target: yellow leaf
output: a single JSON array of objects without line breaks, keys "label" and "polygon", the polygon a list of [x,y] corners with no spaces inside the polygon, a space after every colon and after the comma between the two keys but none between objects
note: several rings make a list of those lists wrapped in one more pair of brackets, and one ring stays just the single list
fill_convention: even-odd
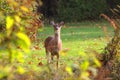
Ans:
[{"label": "yellow leaf", "polygon": [[17,60],[22,63],[24,62],[23,55],[21,52],[18,52],[16,58],[17,56]]},{"label": "yellow leaf", "polygon": [[21,67],[18,67],[18,71],[21,75],[22,74],[26,71]]},{"label": "yellow leaf", "polygon": [[19,7],[22,8],[20,9],[26,12],[29,12],[28,8],[24,6]]},{"label": "yellow leaf", "polygon": [[16,41],[19,43],[19,44],[21,48],[22,49],[26,52],[28,53],[29,52],[29,48],[31,43],[30,44],[30,40],[27,35],[21,32],[19,32],[15,35],[20,39]]},{"label": "yellow leaf", "polygon": [[19,23],[21,20],[22,19],[18,16],[16,15],[14,16],[16,21]]},{"label": "yellow leaf", "polygon": [[13,4],[14,6],[18,6],[18,3],[14,1]]},{"label": "yellow leaf", "polygon": [[89,75],[89,73],[87,72],[82,72],[81,74],[81,78],[87,80],[89,80],[87,78]]},{"label": "yellow leaf", "polygon": [[14,19],[12,17],[8,16],[7,15],[6,22],[6,29],[9,30],[11,29],[14,23]]},{"label": "yellow leaf", "polygon": [[24,42],[28,45],[26,46],[30,46],[30,40],[27,35],[21,32],[18,32],[17,35],[17,37],[24,41],[26,41]]},{"label": "yellow leaf", "polygon": [[64,56],[66,55],[66,52],[62,51],[60,51],[60,54]]},{"label": "yellow leaf", "polygon": [[72,71],[73,70],[69,67],[66,67],[66,71],[71,75],[73,74]]},{"label": "yellow leaf", "polygon": [[61,52],[60,50],[60,54],[64,56],[65,56],[70,49],[68,48],[64,48]]},{"label": "yellow leaf", "polygon": [[18,12],[18,14],[17,15],[21,16],[22,14],[22,12]]},{"label": "yellow leaf", "polygon": [[94,60],[95,64],[99,67],[101,67],[101,65],[99,61],[95,58]]},{"label": "yellow leaf", "polygon": [[80,66],[81,66],[82,70],[87,70],[89,66],[90,63],[88,61],[84,61]]}]

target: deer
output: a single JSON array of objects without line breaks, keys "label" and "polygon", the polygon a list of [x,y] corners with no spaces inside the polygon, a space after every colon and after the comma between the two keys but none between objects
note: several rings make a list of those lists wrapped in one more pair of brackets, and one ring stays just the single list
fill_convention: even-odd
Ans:
[{"label": "deer", "polygon": [[[45,39],[44,44],[46,55],[48,64],[52,62],[51,61],[55,60],[54,59],[54,56],[56,56],[57,60],[56,65],[58,69],[59,56],[60,58],[59,54],[60,56],[60,52],[62,49],[62,42],[60,32],[61,32],[61,28],[64,24],[64,22],[63,21],[59,23],[54,23],[56,22],[52,21],[49,23],[53,26],[54,30],[54,35],[53,36],[49,36]],[[51,59],[50,57],[51,54]]]}]

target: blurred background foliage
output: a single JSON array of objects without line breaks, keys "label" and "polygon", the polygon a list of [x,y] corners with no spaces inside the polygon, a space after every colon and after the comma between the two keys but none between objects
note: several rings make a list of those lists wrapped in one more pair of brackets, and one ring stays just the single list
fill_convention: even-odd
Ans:
[{"label": "blurred background foliage", "polygon": [[99,19],[99,15],[102,13],[104,13],[110,16],[113,16],[112,11],[111,13],[110,9],[114,9],[118,7],[116,6],[119,5],[120,1],[118,0],[99,0],[101,1],[97,0],[41,0],[43,1],[43,5],[40,7],[38,7],[38,12],[42,13],[44,16],[44,18],[47,18],[49,20],[54,19],[58,21],[61,21],[62,20],[66,22],[77,22],[85,20],[97,20]]},{"label": "blurred background foliage", "polygon": [[[37,25],[41,25],[40,20],[38,24],[34,21],[38,21],[38,17],[39,18],[34,10],[36,5],[36,2],[33,0],[0,0],[0,79],[11,80],[13,80],[14,76],[14,72],[15,73],[23,74],[25,71],[21,64],[24,63],[25,53],[29,53],[30,51],[31,40],[29,36],[31,36],[33,32],[35,33],[37,28],[39,27],[41,27]],[[32,31],[29,31],[28,27],[29,28],[30,28],[33,27],[33,29]],[[35,25],[38,27],[34,29]],[[28,32],[32,32],[30,33]],[[29,34],[26,34],[27,33]],[[19,64],[16,64],[17,63]]]}]

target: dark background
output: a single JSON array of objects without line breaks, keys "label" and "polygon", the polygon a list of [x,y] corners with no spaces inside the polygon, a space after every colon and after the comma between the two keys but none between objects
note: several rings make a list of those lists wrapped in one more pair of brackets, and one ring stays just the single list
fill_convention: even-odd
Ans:
[{"label": "dark background", "polygon": [[[114,16],[110,10],[111,9],[117,8],[117,5],[120,4],[120,0],[42,0],[43,4],[42,6],[37,6],[37,11],[43,14],[44,15],[44,19],[50,20],[53,19],[59,21],[64,20],[62,21],[71,22],[77,22],[87,20],[99,20],[100,18],[100,14],[103,13],[109,16]],[[35,0],[37,1],[39,0]]]}]

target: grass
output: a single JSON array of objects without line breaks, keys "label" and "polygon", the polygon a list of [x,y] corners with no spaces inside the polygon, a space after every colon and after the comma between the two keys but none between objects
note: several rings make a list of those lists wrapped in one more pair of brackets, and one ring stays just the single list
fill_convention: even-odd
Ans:
[{"label": "grass", "polygon": [[[101,53],[103,49],[109,41],[107,40],[110,40],[111,36],[112,34],[113,36],[113,31],[111,26],[108,22],[102,21],[98,21],[100,22],[89,22],[73,23],[68,23],[64,25],[66,26],[63,26],[61,32],[61,36],[63,44],[63,50],[66,49],[67,49],[67,52],[63,54],[60,54],[60,64],[63,65],[61,64],[72,65],[70,64],[75,63],[79,56],[80,51],[81,52],[84,52],[90,50],[94,50],[98,52],[99,53]],[[53,28],[49,25],[45,25],[42,31],[40,30],[39,29],[38,35],[37,35],[40,40],[39,44],[40,50],[33,49],[31,53],[29,55],[27,59],[26,57],[26,63],[24,64],[30,64],[32,66],[37,66],[41,61],[43,65],[46,65],[46,61],[45,56],[46,58],[45,51],[43,45],[43,40],[44,42],[45,38],[54,33],[53,30]],[[109,36],[109,39],[106,38],[103,29],[104,26],[108,27],[107,28],[107,34],[108,32],[107,36]],[[89,53],[88,54],[89,56]]]}]

